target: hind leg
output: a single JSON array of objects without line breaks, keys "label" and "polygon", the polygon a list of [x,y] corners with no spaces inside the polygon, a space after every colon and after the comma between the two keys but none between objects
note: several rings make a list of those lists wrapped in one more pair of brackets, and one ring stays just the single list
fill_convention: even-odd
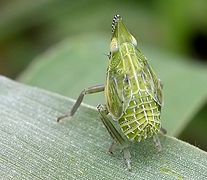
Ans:
[{"label": "hind leg", "polygon": [[153,137],[154,145],[155,143],[155,147],[159,152],[163,149],[162,148],[158,135],[154,135]]},{"label": "hind leg", "polygon": [[[153,140],[156,148],[159,152],[163,149],[162,148],[158,135],[157,134],[153,136]],[[164,135],[167,133],[167,130],[162,127],[160,128],[160,132],[163,136]]]},{"label": "hind leg", "polygon": [[163,135],[167,134],[167,130],[165,128],[161,127],[160,130],[160,131]]}]

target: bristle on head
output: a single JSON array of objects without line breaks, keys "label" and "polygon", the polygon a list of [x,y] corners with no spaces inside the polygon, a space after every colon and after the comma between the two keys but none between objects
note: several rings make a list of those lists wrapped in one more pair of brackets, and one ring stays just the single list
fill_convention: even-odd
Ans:
[{"label": "bristle on head", "polygon": [[112,21],[112,32],[113,34],[117,23],[120,18],[121,20],[121,16],[119,15],[115,15]]}]

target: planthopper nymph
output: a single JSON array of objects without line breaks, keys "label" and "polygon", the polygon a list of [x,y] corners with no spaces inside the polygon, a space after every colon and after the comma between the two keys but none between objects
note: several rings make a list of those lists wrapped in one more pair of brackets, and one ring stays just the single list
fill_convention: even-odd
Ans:
[{"label": "planthopper nymph", "polygon": [[[115,147],[119,145],[123,151],[125,161],[128,169],[131,170],[131,156],[129,150],[130,142],[139,142],[152,137],[156,147],[160,152],[161,148],[161,144],[157,135],[160,132],[165,135],[166,131],[161,125],[160,117],[163,104],[163,98],[162,85],[160,80],[157,76],[145,57],[138,48],[137,41],[130,33],[123,22],[121,15],[115,15],[112,22],[112,36],[110,45],[109,62],[106,75],[106,81],[104,85],[99,85],[87,88],[82,91],[72,109],[65,115],[58,118],[58,122],[64,118],[73,116],[80,105],[85,95],[104,91],[106,104],[100,104],[97,108],[100,114],[100,118],[111,136],[113,141],[108,151],[112,153]],[[118,124],[115,127],[114,123]]]}]

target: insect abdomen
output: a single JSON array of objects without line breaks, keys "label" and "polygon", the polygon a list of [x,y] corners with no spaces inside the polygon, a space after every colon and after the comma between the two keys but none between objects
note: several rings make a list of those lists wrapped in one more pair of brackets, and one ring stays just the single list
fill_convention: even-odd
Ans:
[{"label": "insect abdomen", "polygon": [[145,91],[138,91],[138,93],[134,93],[130,102],[122,117],[119,119],[119,123],[121,128],[123,132],[129,140],[134,141],[140,141],[147,138],[151,137],[158,132],[161,126],[160,119],[160,107],[158,103]]}]

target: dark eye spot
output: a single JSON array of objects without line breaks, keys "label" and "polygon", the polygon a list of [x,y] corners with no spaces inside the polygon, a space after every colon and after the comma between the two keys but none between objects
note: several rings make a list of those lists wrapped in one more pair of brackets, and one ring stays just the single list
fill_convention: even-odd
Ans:
[{"label": "dark eye spot", "polygon": [[126,73],[124,80],[125,83],[129,84],[129,78],[127,74]]},{"label": "dark eye spot", "polygon": [[111,59],[111,55],[112,55],[110,51],[108,55],[107,55],[109,59]]},{"label": "dark eye spot", "polygon": [[123,71],[120,69],[118,69],[117,72],[118,74],[122,74]]}]

